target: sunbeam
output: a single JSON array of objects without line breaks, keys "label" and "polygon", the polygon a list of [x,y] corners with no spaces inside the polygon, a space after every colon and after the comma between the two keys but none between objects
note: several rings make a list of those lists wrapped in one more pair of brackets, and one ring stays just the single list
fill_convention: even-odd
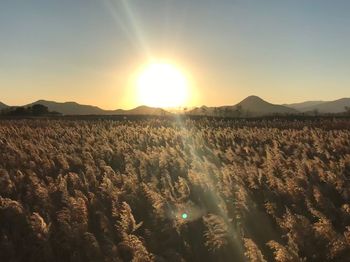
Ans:
[{"label": "sunbeam", "polygon": [[[124,0],[117,1],[109,0],[104,0],[105,5],[108,10],[117,24],[120,28],[126,35],[132,45],[138,49],[142,56],[146,57],[146,59],[150,61],[152,59],[152,55],[148,44],[146,34],[141,27],[141,23],[138,16],[134,12],[132,7],[130,1]],[[117,12],[119,7],[121,11]]]},{"label": "sunbeam", "polygon": [[[192,198],[197,198],[197,205],[186,203],[174,209],[175,215],[174,217],[181,225],[194,222],[200,219],[204,220],[207,215],[212,214],[217,215],[222,218],[227,227],[227,232],[231,245],[231,251],[234,251],[235,256],[243,258],[244,249],[242,241],[242,232],[238,231],[237,222],[235,217],[229,217],[227,213],[227,204],[217,189],[217,186],[214,180],[215,178],[205,168],[209,162],[206,158],[210,158],[210,163],[220,163],[221,161],[212,151],[203,137],[200,130],[188,120],[178,116],[176,121],[178,126],[181,130],[183,144],[189,148],[188,152],[189,154],[188,159],[191,159],[191,170],[188,175],[190,181],[199,180],[209,188],[206,189],[201,186],[196,191],[194,190]],[[213,165],[218,180],[222,171],[219,167]],[[199,152],[199,148],[204,149],[207,153],[203,155],[203,152]]]}]

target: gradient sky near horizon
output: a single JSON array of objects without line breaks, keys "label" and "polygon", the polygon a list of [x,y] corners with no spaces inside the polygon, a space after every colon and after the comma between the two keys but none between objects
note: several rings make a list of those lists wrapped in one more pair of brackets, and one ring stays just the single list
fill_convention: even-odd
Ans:
[{"label": "gradient sky near horizon", "polygon": [[74,101],[85,104],[93,104],[106,109],[127,108],[137,106],[137,102],[130,94],[133,88],[136,71],[152,57],[174,63],[188,76],[196,95],[188,106],[205,104],[210,106],[234,104],[249,95],[257,95],[273,103],[288,103],[309,100],[331,100],[343,97],[350,97],[350,1],[344,0],[159,0],[2,0],[0,6],[0,101],[12,105],[22,105],[40,99],[60,101]]}]

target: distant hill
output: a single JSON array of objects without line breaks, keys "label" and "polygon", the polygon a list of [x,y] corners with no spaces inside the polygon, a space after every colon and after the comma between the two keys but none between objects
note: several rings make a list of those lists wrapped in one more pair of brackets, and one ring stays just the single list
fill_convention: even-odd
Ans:
[{"label": "distant hill", "polygon": [[[345,112],[345,107],[350,107],[350,98],[344,98],[333,101],[308,101],[300,103],[278,105],[270,103],[257,96],[249,96],[237,104],[229,106],[209,107],[206,106],[198,107],[186,111],[186,114],[191,115],[221,116],[226,117],[252,117],[279,114],[293,114],[313,112],[316,110],[320,113],[340,113]],[[157,115],[162,116],[167,115],[171,115],[171,113],[161,108],[156,108],[145,106],[141,106],[128,110],[119,109],[115,110],[105,110],[96,106],[79,104],[75,102],[59,102],[43,100],[39,100],[35,102],[24,106],[25,107],[30,107],[39,104],[46,106],[50,112],[58,112],[64,115]],[[0,102],[0,110],[13,108]]]},{"label": "distant hill", "polygon": [[192,115],[206,115],[210,116],[215,115],[218,110],[219,109],[224,107],[214,107],[200,106],[202,107],[197,107],[192,109],[192,110],[187,111],[187,113],[185,114]]},{"label": "distant hill", "polygon": [[35,102],[27,105],[26,107],[35,105],[36,104],[40,104],[48,107],[49,111],[55,111],[61,113],[65,115],[166,115],[170,113],[160,108],[155,108],[144,106],[140,106],[133,109],[127,110],[117,109],[119,110],[104,110],[96,106],[86,105],[82,105],[75,102],[58,102],[43,100],[39,100]]},{"label": "distant hill", "polygon": [[159,116],[168,115],[172,114],[170,113],[165,110],[160,108],[156,108],[145,106],[140,106],[130,110],[117,110],[113,112],[116,114],[135,115],[161,115]]},{"label": "distant hill", "polygon": [[0,103],[0,110],[4,109],[9,107],[9,106],[1,102]]},{"label": "distant hill", "polygon": [[324,103],[326,103],[329,101],[307,101],[305,102],[289,104],[283,104],[283,106],[284,106],[295,109],[302,112],[306,109],[312,107],[318,106]]},{"label": "distant hill", "polygon": [[249,112],[253,115],[262,115],[281,114],[288,114],[297,113],[297,110],[284,106],[280,105],[272,104],[264,100],[257,96],[250,96],[245,99],[233,107],[236,107],[234,108],[241,107],[243,111]]},{"label": "distant hill", "polygon": [[285,106],[272,104],[264,100],[257,96],[249,96],[237,104],[232,106],[209,107],[203,106],[199,108],[196,108],[188,112],[188,114],[193,115],[223,116],[230,116],[235,117],[244,116],[251,116],[249,117],[260,116],[278,114],[294,114],[299,112],[294,109]]},{"label": "distant hill", "polygon": [[344,98],[333,101],[325,102],[323,103],[310,106],[306,107],[299,111],[305,112],[309,112],[317,110],[320,113],[340,113],[345,112],[345,107],[350,107],[350,98]]},{"label": "distant hill", "polygon": [[51,101],[41,100],[39,100],[35,102],[27,105],[25,106],[32,106],[36,104],[41,104],[48,107],[50,111],[55,111],[61,113],[65,115],[103,115],[108,114],[109,111],[107,111],[95,106],[86,105],[82,105],[75,102],[62,102],[64,103]]}]

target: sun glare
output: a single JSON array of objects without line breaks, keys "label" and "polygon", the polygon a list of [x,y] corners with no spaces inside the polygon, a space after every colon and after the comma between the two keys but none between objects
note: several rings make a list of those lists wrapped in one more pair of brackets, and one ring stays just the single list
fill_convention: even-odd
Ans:
[{"label": "sun glare", "polygon": [[137,83],[139,102],[145,105],[155,107],[175,107],[184,106],[186,103],[189,95],[188,82],[184,74],[177,68],[174,65],[165,63],[152,63],[145,67],[138,77]]}]

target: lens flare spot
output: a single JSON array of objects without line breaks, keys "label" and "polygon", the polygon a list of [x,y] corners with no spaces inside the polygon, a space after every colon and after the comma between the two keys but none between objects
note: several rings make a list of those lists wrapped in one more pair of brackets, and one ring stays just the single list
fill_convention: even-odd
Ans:
[{"label": "lens flare spot", "polygon": [[186,213],[184,213],[181,215],[182,219],[187,219],[188,218],[188,214]]}]

